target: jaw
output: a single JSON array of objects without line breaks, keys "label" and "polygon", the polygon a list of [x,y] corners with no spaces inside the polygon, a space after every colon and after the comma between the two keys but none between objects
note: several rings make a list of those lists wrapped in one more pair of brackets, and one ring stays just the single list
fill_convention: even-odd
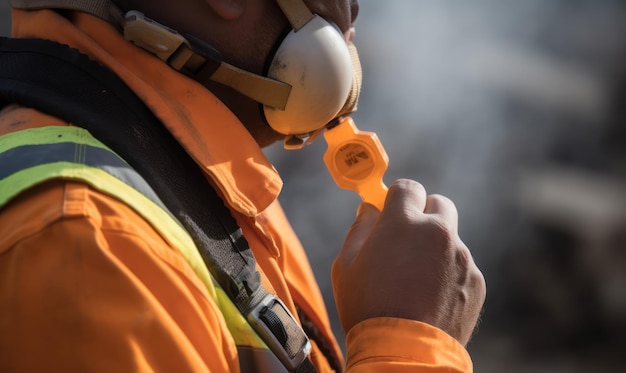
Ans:
[{"label": "jaw", "polygon": [[267,123],[263,117],[262,110],[262,106],[258,103],[237,92],[230,88],[214,82],[203,82],[203,85],[219,98],[238,118],[259,145],[261,147],[265,147],[273,144],[278,141],[282,141],[285,136],[273,130]]}]

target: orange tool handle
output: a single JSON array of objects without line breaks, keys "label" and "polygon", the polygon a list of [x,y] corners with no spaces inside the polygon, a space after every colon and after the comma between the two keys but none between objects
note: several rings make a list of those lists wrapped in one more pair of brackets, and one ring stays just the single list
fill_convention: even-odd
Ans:
[{"label": "orange tool handle", "polygon": [[359,130],[351,117],[345,117],[340,119],[337,125],[326,130],[324,134],[328,147],[324,155],[324,161],[330,173],[339,187],[357,192],[364,202],[370,203],[382,211],[387,192],[387,188],[383,181],[383,176],[387,168],[389,161],[388,157],[376,133]]}]

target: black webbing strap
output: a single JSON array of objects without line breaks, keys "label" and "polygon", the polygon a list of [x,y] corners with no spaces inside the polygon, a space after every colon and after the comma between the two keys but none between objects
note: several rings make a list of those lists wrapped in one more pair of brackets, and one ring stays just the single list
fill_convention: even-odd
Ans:
[{"label": "black webbing strap", "polygon": [[[143,176],[166,206],[192,237],[209,270],[240,311],[246,317],[264,340],[275,335],[273,317],[271,325],[261,325],[261,331],[254,324],[258,316],[275,307],[274,300],[261,285],[260,276],[255,267],[255,258],[233,217],[195,162],[140,99],[113,73],[74,49],[54,42],[37,39],[16,39],[0,38],[0,105],[14,103],[33,108],[80,125],[122,157]],[[292,351],[303,346],[289,346],[295,342],[300,343],[304,334],[293,318],[283,319],[285,330],[293,332],[281,346],[283,350]],[[313,372],[314,368],[307,357],[303,363],[289,369],[298,372]],[[289,365],[275,348],[270,341],[269,345],[285,366]]]}]

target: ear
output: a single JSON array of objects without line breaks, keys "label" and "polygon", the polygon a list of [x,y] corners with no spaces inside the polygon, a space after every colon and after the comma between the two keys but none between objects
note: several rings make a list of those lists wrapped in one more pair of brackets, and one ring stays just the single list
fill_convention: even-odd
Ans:
[{"label": "ear", "polygon": [[213,10],[217,15],[226,20],[234,20],[240,18],[244,12],[246,7],[246,2],[249,0],[204,0]]}]

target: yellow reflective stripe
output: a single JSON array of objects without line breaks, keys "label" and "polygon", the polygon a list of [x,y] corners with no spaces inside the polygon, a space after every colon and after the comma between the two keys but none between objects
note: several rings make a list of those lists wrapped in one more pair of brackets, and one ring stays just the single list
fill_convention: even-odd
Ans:
[{"label": "yellow reflective stripe", "polygon": [[26,145],[36,145],[53,144],[67,142],[72,142],[102,148],[114,153],[114,152],[92,136],[87,130],[81,128],[68,126],[47,126],[49,127],[32,128],[10,133],[0,137],[0,153],[19,146]]},{"label": "yellow reflective stripe", "polygon": [[214,298],[220,309],[233,339],[237,346],[246,346],[260,348],[269,350],[269,348],[263,340],[258,335],[239,311],[221,287],[216,282],[215,285],[216,297]]},{"label": "yellow reflective stripe", "polygon": [[179,249],[210,292],[211,296],[216,297],[214,284],[208,271],[204,265],[200,256],[188,234],[163,210],[142,194],[122,181],[97,168],[69,162],[57,162],[32,167],[15,173],[5,178],[0,181],[0,204],[4,204],[18,192],[43,181],[54,178],[62,178],[82,181],[97,189],[121,200],[143,216],[170,244]]},{"label": "yellow reflective stripe", "polygon": [[[203,260],[187,232],[164,210],[143,194],[121,180],[99,168],[71,162],[56,162],[38,165],[18,171],[0,180],[0,207],[23,190],[49,179],[60,178],[82,181],[96,189],[120,200],[132,208],[154,227],[168,243],[177,248],[190,265],[220,309],[236,345],[268,349],[268,347],[252,328],[227,295],[214,279],[207,269]],[[82,129],[73,127],[55,127],[51,130],[45,127],[21,131],[0,137],[0,153],[23,145],[44,145],[65,142],[74,142],[101,148],[113,152]]]}]

